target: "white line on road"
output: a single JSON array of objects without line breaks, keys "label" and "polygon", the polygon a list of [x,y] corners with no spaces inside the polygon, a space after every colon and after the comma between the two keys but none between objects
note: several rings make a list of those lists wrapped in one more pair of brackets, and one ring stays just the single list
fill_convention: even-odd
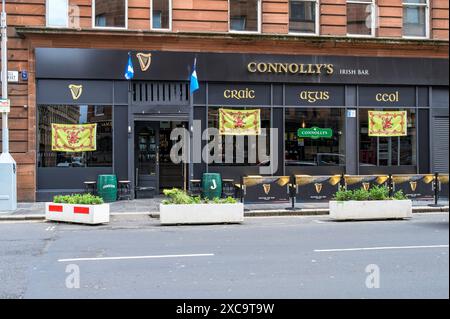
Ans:
[{"label": "white line on road", "polygon": [[89,258],[85,258],[63,259],[59,259],[58,262],[65,262],[86,261],[96,261],[117,260],[121,260],[142,259],[151,259],[172,258],[176,258],[197,257],[207,257],[214,256],[214,254],[187,254],[183,255],[170,255],[148,256],[135,256],[113,257],[107,257]]},{"label": "white line on road", "polygon": [[336,249],[334,249],[314,250],[314,252],[338,252],[353,251],[357,251],[378,250],[384,250],[405,249],[415,249],[436,248],[449,248],[449,245],[430,245],[428,246],[402,246],[382,247],[376,247],[356,248]]}]

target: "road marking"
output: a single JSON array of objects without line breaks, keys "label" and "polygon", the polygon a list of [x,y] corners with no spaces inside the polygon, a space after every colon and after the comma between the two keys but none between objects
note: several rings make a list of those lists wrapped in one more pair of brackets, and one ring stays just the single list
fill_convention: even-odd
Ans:
[{"label": "road marking", "polygon": [[55,230],[55,226],[48,226],[46,229],[46,231],[54,231]]},{"label": "road marking", "polygon": [[182,255],[170,255],[148,256],[135,256],[113,257],[107,257],[89,258],[85,258],[63,259],[59,259],[58,262],[65,262],[86,261],[96,261],[117,260],[122,260],[143,259],[153,259],[172,258],[176,258],[197,257],[208,257],[215,256],[215,254],[186,254]]},{"label": "road marking", "polygon": [[435,248],[449,248],[449,245],[429,245],[427,246],[402,246],[382,247],[376,247],[356,248],[336,249],[334,249],[314,250],[314,252],[338,252],[353,251],[357,251],[378,250],[384,250],[405,249],[414,249]]}]

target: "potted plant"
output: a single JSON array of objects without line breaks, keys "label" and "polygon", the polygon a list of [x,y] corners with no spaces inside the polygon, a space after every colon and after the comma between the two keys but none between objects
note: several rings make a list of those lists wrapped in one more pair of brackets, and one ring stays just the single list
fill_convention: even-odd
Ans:
[{"label": "potted plant", "polygon": [[380,185],[382,186],[375,186],[368,190],[360,189],[352,191],[341,188],[335,195],[334,200],[329,202],[330,216],[336,220],[364,220],[387,219],[403,219],[412,217],[412,202],[406,197],[402,191],[398,191],[390,197],[388,186]]},{"label": "potted plant", "polygon": [[164,193],[167,198],[160,203],[160,222],[162,225],[185,224],[202,224],[225,223],[242,223],[244,219],[244,208],[242,203],[238,203],[234,198],[230,197],[222,199],[218,198],[211,200],[190,196],[185,191],[174,188],[169,190],[164,190]]},{"label": "potted plant", "polygon": [[109,204],[105,204],[102,198],[100,197],[89,194],[76,194],[72,195],[59,195],[54,197],[53,202],[46,203],[46,220],[88,224],[100,224],[109,222],[110,214],[110,208]]}]

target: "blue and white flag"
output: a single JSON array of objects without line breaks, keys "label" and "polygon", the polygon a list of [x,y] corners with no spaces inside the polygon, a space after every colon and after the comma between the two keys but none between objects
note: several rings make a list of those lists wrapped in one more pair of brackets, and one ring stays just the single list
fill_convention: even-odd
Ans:
[{"label": "blue and white flag", "polygon": [[194,63],[193,70],[191,75],[190,82],[190,92],[191,94],[198,90],[199,89],[199,85],[196,68],[197,60],[196,58],[194,61]]},{"label": "blue and white flag", "polygon": [[134,70],[132,60],[131,54],[129,52],[128,57],[128,61],[125,73],[125,75],[124,75],[127,80],[130,80],[134,78]]}]

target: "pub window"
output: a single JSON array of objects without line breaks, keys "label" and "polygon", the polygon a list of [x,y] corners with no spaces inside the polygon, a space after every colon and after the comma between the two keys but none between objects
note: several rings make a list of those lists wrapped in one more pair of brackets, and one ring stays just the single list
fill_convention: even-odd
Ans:
[{"label": "pub window", "polygon": [[[112,167],[113,136],[112,119],[112,106],[78,105],[40,105],[38,109],[38,167],[46,168],[49,167],[68,168],[81,167]],[[87,152],[60,152],[52,151],[52,124],[97,124],[96,141],[96,150]]]},{"label": "pub window", "polygon": [[318,9],[319,7],[318,0],[289,0],[289,32],[294,33],[317,34],[318,30],[317,25]]},{"label": "pub window", "polygon": [[[259,151],[258,147],[258,137],[256,137],[256,143],[253,143],[249,136],[244,136],[242,147],[244,155],[243,163],[240,163],[237,158],[237,152],[239,152],[237,142],[237,136],[221,136],[221,141],[222,143],[220,147],[219,156],[220,160],[212,162],[211,166],[267,166],[271,163],[269,161],[261,160],[258,155]],[[260,108],[261,132],[260,138],[265,138],[266,150],[266,155],[270,155],[270,144],[271,110],[268,108]],[[215,107],[210,107],[208,110],[208,127],[219,129],[219,108]],[[225,154],[226,150],[226,137],[233,139],[232,151],[233,149],[232,158],[232,163],[227,163]],[[242,107],[241,110],[254,110],[254,107]],[[251,158],[254,157],[250,153],[256,154],[256,163],[252,162]]]},{"label": "pub window", "polygon": [[344,132],[345,124],[344,110],[337,108],[286,108],[285,113],[285,162],[286,166],[345,166],[345,136]]},{"label": "pub window", "polygon": [[416,150],[417,139],[416,120],[416,109],[372,109],[376,111],[407,111],[407,136],[377,137],[369,136],[368,119],[368,109],[362,109],[359,111],[360,123],[360,166],[416,166],[417,155]]},{"label": "pub window", "polygon": [[128,0],[93,0],[93,19],[94,27],[103,28],[127,28],[127,10]]},{"label": "pub window", "polygon": [[230,22],[230,31],[241,32],[260,32],[261,1],[262,0],[229,0]]},{"label": "pub window", "polygon": [[68,0],[46,0],[46,25],[49,27],[68,27]]},{"label": "pub window", "polygon": [[428,23],[429,19],[429,5],[428,0],[403,0],[403,37],[428,37],[429,29]]},{"label": "pub window", "polygon": [[375,32],[374,21],[375,23],[375,5],[374,0],[347,0],[347,34],[355,36],[374,36]]},{"label": "pub window", "polygon": [[171,0],[152,0],[151,10],[152,14],[152,29],[156,29],[169,30],[171,29]]}]

